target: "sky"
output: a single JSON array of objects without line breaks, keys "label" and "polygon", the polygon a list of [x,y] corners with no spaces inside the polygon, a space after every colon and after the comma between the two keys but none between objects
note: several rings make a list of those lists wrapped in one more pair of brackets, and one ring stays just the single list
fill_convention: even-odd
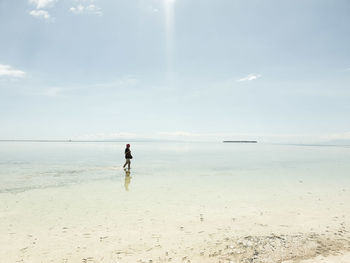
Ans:
[{"label": "sky", "polygon": [[50,0],[0,0],[0,139],[119,139],[226,140],[256,139],[265,141],[293,142],[350,140],[350,2],[346,0],[297,0],[293,1],[275,0]]}]

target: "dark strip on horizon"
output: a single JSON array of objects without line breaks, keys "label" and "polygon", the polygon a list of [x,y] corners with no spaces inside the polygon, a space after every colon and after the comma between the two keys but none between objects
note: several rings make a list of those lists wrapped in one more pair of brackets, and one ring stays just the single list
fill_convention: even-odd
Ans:
[{"label": "dark strip on horizon", "polygon": [[223,143],[257,143],[257,141],[223,141]]}]

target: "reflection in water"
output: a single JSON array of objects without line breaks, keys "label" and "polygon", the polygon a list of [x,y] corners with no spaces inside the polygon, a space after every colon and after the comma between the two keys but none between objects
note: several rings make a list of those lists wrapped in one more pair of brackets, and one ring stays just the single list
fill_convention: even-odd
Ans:
[{"label": "reflection in water", "polygon": [[126,192],[127,191],[129,191],[129,185],[131,180],[130,171],[129,169],[124,169],[125,173],[125,180],[124,184]]}]

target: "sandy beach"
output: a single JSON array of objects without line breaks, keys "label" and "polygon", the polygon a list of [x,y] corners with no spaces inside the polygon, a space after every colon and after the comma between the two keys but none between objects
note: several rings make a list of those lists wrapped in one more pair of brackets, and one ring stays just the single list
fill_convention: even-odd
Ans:
[{"label": "sandy beach", "polygon": [[[343,190],[327,195],[307,193],[292,197],[284,198],[266,197],[269,202],[246,199],[238,196],[235,200],[230,200],[224,191],[219,197],[209,193],[204,199],[184,189],[182,194],[188,195],[188,199],[179,199],[165,188],[159,192],[131,196],[129,191],[117,191],[115,182],[98,182],[66,187],[34,190],[21,193],[2,193],[0,206],[1,262],[109,262],[241,262],[288,262],[349,262],[350,243],[349,224],[349,193]],[[164,194],[164,199],[158,198]]]}]

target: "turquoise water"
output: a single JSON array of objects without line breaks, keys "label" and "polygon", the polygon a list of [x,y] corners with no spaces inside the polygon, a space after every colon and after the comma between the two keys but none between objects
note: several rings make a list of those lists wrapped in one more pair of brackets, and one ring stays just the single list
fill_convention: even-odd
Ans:
[{"label": "turquoise water", "polygon": [[253,144],[193,143],[144,142],[132,143],[131,149],[134,157],[129,177],[125,177],[125,173],[121,166],[124,161],[124,143],[114,142],[80,142],[0,142],[0,192],[20,192],[38,188],[57,187],[102,180],[120,185],[120,191],[142,189],[150,190],[154,187],[187,188],[199,189],[203,188],[224,189],[235,191],[247,191],[253,189],[257,191],[269,191],[277,187],[286,191],[306,187],[313,190],[333,187],[338,188],[347,188],[350,184],[350,146],[328,147],[293,145]]}]

